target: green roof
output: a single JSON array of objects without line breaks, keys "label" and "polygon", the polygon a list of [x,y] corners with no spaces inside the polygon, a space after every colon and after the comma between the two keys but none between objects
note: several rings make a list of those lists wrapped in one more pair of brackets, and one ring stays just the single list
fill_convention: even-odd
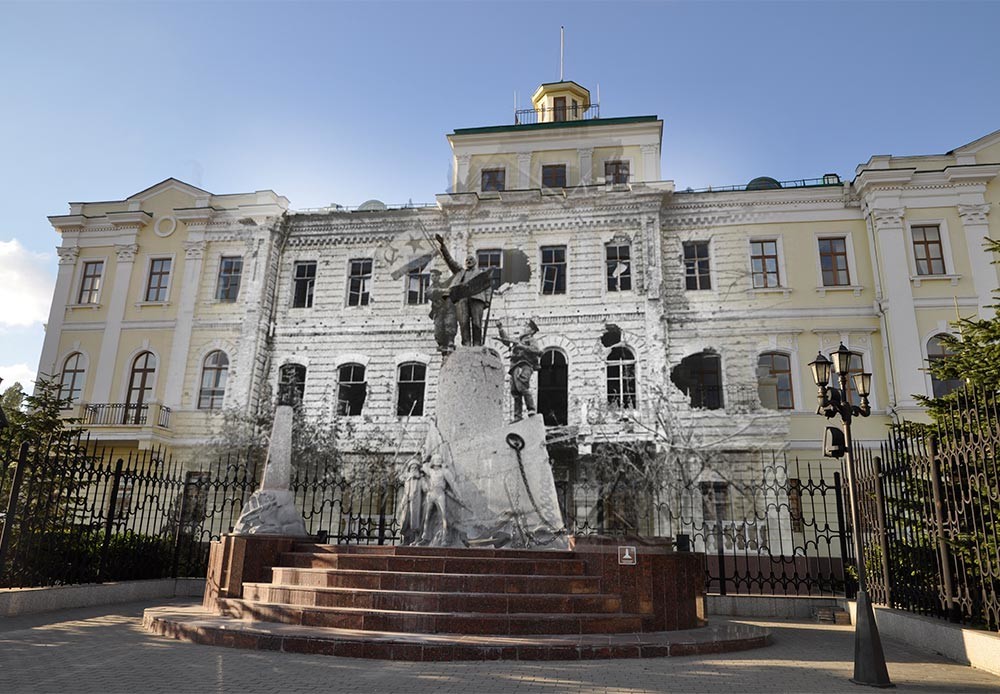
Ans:
[{"label": "green roof", "polygon": [[491,126],[472,128],[455,129],[452,135],[462,135],[552,129],[592,126],[612,125],[632,123],[653,122],[658,121],[658,117],[654,115],[642,116],[580,120],[574,120],[516,125]]}]

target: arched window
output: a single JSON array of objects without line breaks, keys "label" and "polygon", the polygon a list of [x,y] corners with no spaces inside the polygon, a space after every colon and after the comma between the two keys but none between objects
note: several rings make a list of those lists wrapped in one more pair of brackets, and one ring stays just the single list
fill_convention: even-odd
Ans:
[{"label": "arched window", "polygon": [[723,407],[722,386],[721,359],[719,354],[709,349],[701,352],[687,356],[671,371],[671,380],[680,390],[689,396],[691,406],[696,408],[719,409]]},{"label": "arched window", "polygon": [[61,400],[68,401],[69,405],[73,404],[79,399],[82,394],[85,372],[83,364],[83,355],[78,352],[74,352],[67,357],[64,364],[60,380],[60,389],[59,396]]},{"label": "arched window", "polygon": [[146,420],[145,412],[146,406],[152,395],[157,365],[157,359],[155,355],[147,350],[137,355],[133,361],[131,369],[123,423],[143,424]]},{"label": "arched window", "polygon": [[766,352],[759,355],[757,368],[758,394],[762,406],[768,409],[789,410],[794,408],[794,400],[792,386],[790,357],[786,354],[778,352]]},{"label": "arched window", "polygon": [[[306,380],[306,366],[294,363],[283,364],[279,371],[279,402],[287,402],[294,405],[300,404],[303,400]],[[288,401],[282,398],[287,393]]]},{"label": "arched window", "polygon": [[557,349],[548,349],[541,356],[538,378],[538,411],[542,414],[545,426],[563,426],[567,424],[568,404],[568,365],[565,355]]},{"label": "arched window", "polygon": [[224,397],[228,374],[229,360],[226,354],[218,349],[209,353],[204,359],[198,405],[198,409],[221,409]]},{"label": "arched window", "polygon": [[337,410],[340,415],[352,416],[361,415],[366,398],[365,366],[355,363],[348,363],[339,367],[338,374],[338,401]]},{"label": "arched window", "polygon": [[399,365],[398,369],[397,390],[397,416],[423,416],[426,369],[424,364],[417,362],[406,362]]},{"label": "arched window", "polygon": [[[932,364],[936,361],[951,355],[953,353],[944,342],[942,338],[949,337],[945,334],[939,334],[930,338],[927,344],[927,349],[928,361]],[[962,383],[961,379],[954,379],[940,380],[931,373],[932,391],[934,397],[942,397],[961,387]]]},{"label": "arched window", "polygon": [[628,347],[618,346],[612,349],[607,359],[606,369],[607,381],[607,397],[609,405],[626,408],[634,408],[636,403],[636,377],[635,358],[633,353]]}]

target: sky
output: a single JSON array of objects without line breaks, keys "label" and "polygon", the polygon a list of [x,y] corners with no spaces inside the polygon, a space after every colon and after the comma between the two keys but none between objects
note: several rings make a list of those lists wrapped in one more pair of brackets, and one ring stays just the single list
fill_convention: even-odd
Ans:
[{"label": "sky", "polygon": [[456,128],[513,123],[514,95],[524,109],[538,84],[559,79],[559,27],[565,26],[565,77],[600,93],[602,117],[656,115],[663,119],[662,175],[680,188],[742,184],[761,174],[787,181],[836,173],[847,179],[873,154],[940,154],[1000,128],[1000,76],[996,51],[1000,2],[497,2],[124,2],[0,2],[0,188],[7,206],[0,220],[0,374],[5,386],[34,379],[54,284],[59,238],[45,217],[68,212],[68,202],[122,199],[171,176],[218,194],[270,189],[289,198],[293,210],[338,204],[430,202],[450,184],[450,152],[445,135]]}]

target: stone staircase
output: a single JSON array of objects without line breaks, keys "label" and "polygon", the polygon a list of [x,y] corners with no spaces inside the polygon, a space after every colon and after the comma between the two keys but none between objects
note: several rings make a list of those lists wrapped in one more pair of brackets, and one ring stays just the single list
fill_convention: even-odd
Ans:
[{"label": "stone staircase", "polygon": [[[227,560],[214,550],[206,602],[202,609],[160,608],[146,611],[145,626],[156,633],[213,645],[406,660],[499,659],[567,659],[658,656],[745,649],[767,644],[765,631],[744,625],[720,624],[706,629],[700,614],[701,589],[703,574],[701,555],[662,553],[638,566],[619,566],[616,552],[545,551],[325,545],[290,541],[284,547],[263,539],[275,547],[270,562],[243,571],[252,577],[227,582],[227,566],[263,553],[240,550],[234,540]],[[212,571],[221,577],[214,589]]]}]

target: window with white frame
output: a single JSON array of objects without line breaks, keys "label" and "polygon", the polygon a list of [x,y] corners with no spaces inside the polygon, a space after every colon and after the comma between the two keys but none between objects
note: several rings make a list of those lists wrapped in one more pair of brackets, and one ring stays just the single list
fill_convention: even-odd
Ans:
[{"label": "window with white frame", "polygon": [[494,290],[500,286],[502,274],[503,256],[502,250],[498,249],[482,249],[476,251],[477,261],[477,266],[481,269],[488,269],[490,272],[492,286]]},{"label": "window with white frame", "polygon": [[418,305],[428,303],[428,290],[430,283],[430,274],[420,269],[413,269],[408,272],[406,276],[406,303],[409,305]]},{"label": "window with white frame", "polygon": [[303,401],[307,371],[306,366],[296,363],[288,363],[281,366],[279,370],[279,399],[286,394],[288,399],[293,405],[297,405]]},{"label": "window with white frame", "polygon": [[606,368],[607,401],[609,405],[625,408],[634,408],[636,404],[636,361],[633,351],[627,347],[619,345],[613,348],[607,357]]},{"label": "window with white frame", "polygon": [[310,308],[313,304],[314,289],[317,269],[317,261],[299,261],[294,263],[293,270],[293,285],[292,308]]}]

